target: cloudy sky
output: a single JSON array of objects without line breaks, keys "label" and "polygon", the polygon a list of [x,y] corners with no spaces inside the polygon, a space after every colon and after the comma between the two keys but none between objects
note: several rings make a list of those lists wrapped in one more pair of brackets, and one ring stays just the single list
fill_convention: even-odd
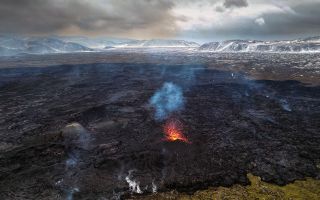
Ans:
[{"label": "cloudy sky", "polygon": [[0,33],[9,34],[50,35],[76,35],[121,37],[142,39],[159,38],[187,39],[197,41],[213,41],[229,39],[281,39],[320,35],[320,0],[52,0],[51,0],[0,0]]}]

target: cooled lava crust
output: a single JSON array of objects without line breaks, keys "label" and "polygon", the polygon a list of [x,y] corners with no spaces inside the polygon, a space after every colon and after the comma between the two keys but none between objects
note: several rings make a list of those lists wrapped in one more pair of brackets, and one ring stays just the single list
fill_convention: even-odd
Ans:
[{"label": "cooled lava crust", "polygon": [[[31,68],[9,68],[0,70],[0,132],[1,136],[0,151],[0,199],[55,199],[64,198],[71,194],[77,199],[91,199],[125,197],[131,193],[128,180],[137,183],[142,193],[150,193],[155,185],[158,191],[176,190],[189,193],[212,186],[230,186],[237,183],[248,184],[246,174],[251,173],[261,177],[265,181],[281,185],[306,177],[319,178],[320,148],[320,87],[289,80],[277,81],[255,80],[241,72],[223,71],[212,69],[205,65],[193,64],[173,65],[169,64],[127,63],[107,63],[101,64],[66,65]],[[185,100],[184,110],[172,114],[183,123],[183,133],[191,143],[179,140],[173,141],[164,140],[163,123],[154,119],[154,110],[149,104],[150,97],[161,87],[164,82],[171,82],[182,87]],[[79,140],[79,134],[84,132],[86,136]]]}]

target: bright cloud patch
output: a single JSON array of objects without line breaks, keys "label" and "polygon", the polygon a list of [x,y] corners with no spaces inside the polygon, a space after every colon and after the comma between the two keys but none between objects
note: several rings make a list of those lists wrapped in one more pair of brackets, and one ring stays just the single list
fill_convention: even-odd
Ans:
[{"label": "bright cloud patch", "polygon": [[255,23],[259,25],[260,26],[266,25],[265,24],[265,20],[264,19],[260,17],[260,18],[255,19]]}]

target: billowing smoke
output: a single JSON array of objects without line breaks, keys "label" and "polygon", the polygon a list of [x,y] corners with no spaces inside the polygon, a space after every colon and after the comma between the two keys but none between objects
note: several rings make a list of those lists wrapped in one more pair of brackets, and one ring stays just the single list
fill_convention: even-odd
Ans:
[{"label": "billowing smoke", "polygon": [[79,189],[75,187],[76,188],[71,188],[68,192],[66,199],[69,200],[73,200],[73,194],[80,191],[79,190]]},{"label": "billowing smoke", "polygon": [[150,100],[150,104],[155,108],[155,119],[161,121],[165,119],[173,112],[174,112],[178,111],[182,109],[184,105],[184,99],[182,89],[178,86],[173,83],[169,82],[167,82],[163,84],[162,88],[157,91],[156,92],[151,98]]},{"label": "billowing smoke", "polygon": [[71,168],[73,168],[77,165],[79,157],[78,153],[74,154],[73,153],[69,153],[69,157],[66,161],[66,167]]},{"label": "billowing smoke", "polygon": [[157,192],[157,186],[154,182],[153,180],[152,185],[152,192],[155,193]]},{"label": "billowing smoke", "polygon": [[130,170],[128,176],[127,175],[125,179],[129,185],[129,189],[131,192],[141,194],[142,192],[142,190],[140,188],[139,182],[136,181],[132,179],[132,174],[133,170]]}]

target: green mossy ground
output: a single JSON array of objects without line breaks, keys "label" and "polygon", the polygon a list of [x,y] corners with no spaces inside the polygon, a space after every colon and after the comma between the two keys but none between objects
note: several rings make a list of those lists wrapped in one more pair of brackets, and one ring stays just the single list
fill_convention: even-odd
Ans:
[{"label": "green mossy ground", "polygon": [[138,198],[138,199],[151,200],[160,200],[164,199],[173,200],[222,200],[226,199],[235,200],[258,200],[262,199],[267,200],[320,200],[320,180],[308,178],[302,181],[295,181],[295,182],[284,186],[280,186],[264,182],[258,177],[248,174],[248,177],[251,182],[251,184],[247,186],[235,185],[229,188],[225,187],[210,188],[206,190],[196,192],[192,195],[181,194],[175,191],[164,193],[160,193]]}]

